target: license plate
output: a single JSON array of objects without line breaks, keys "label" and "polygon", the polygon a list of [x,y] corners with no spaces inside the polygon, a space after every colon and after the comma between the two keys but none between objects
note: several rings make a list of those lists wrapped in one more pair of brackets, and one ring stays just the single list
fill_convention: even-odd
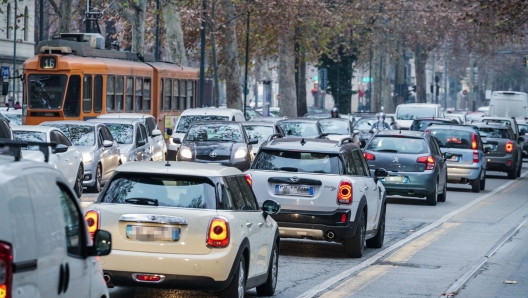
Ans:
[{"label": "license plate", "polygon": [[490,148],[491,151],[494,151],[496,149],[496,145],[492,144],[488,144],[484,145],[485,150],[486,148]]},{"label": "license plate", "polygon": [[275,184],[275,194],[277,195],[281,195],[302,196],[307,196],[312,197],[314,194],[314,187],[310,186],[300,185],[281,185],[277,184],[276,186]]},{"label": "license plate", "polygon": [[448,160],[453,161],[457,162],[460,161],[460,156],[456,155],[454,155],[451,157],[452,158]]},{"label": "license plate", "polygon": [[403,182],[405,178],[404,176],[387,176],[389,177],[385,177],[385,181],[388,182]]},{"label": "license plate", "polygon": [[179,240],[180,234],[180,228],[172,227],[160,227],[127,225],[126,228],[126,234],[127,238],[136,240],[141,241],[175,241]]}]

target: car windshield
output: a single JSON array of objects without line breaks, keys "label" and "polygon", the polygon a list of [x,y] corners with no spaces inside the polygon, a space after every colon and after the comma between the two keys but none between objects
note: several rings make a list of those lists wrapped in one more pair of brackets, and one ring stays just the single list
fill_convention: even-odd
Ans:
[{"label": "car windshield", "polygon": [[436,108],[434,107],[428,107],[420,106],[410,107],[402,105],[397,108],[397,115],[396,113],[397,120],[413,120],[419,118],[431,117],[435,117],[436,115]]},{"label": "car windshield", "polygon": [[223,124],[214,123],[210,124],[200,124],[192,125],[187,133],[185,137],[185,141],[197,141],[230,142],[244,142],[242,132],[238,124],[233,124],[229,125]]},{"label": "car windshield", "polygon": [[120,173],[115,176],[106,187],[106,191],[98,201],[104,203],[149,205],[173,207],[185,208],[208,209],[216,209],[216,197],[214,185],[208,178],[181,176],[175,176],[152,174],[130,173]]},{"label": "car windshield", "polygon": [[480,127],[479,127],[478,129],[481,136],[481,137],[490,138],[494,138],[509,139],[509,137],[507,129],[501,128]]},{"label": "car windshield", "polygon": [[[472,147],[473,133],[471,131],[459,130],[431,129],[430,133],[436,140],[438,144],[441,148],[450,148],[467,149],[471,149]],[[476,147],[476,143],[475,145],[473,147]]]},{"label": "car windshield", "polygon": [[[33,142],[47,142],[47,140],[46,133],[42,132],[34,131],[20,131],[14,130],[13,132],[14,138],[15,140]],[[23,147],[22,150],[27,150],[38,151],[40,147],[36,146],[26,146],[28,147]]]},{"label": "car windshield", "polygon": [[191,115],[187,116],[182,116],[179,118],[178,125],[176,131],[178,133],[186,133],[190,126],[192,122],[201,121],[212,121],[216,120],[218,121],[229,120],[229,116],[227,116],[205,115]]},{"label": "car windshield", "polygon": [[320,136],[316,122],[278,122],[284,132],[286,137],[301,137],[312,138]]},{"label": "car windshield", "polygon": [[274,133],[273,128],[272,126],[256,125],[244,125],[244,128],[248,136],[248,138],[253,139],[264,140]]},{"label": "car windshield", "polygon": [[396,136],[398,137],[386,136],[377,136],[369,143],[366,150],[380,152],[396,153],[409,154],[421,154],[428,153],[428,148],[424,139],[412,138],[404,137]]},{"label": "car windshield", "polygon": [[333,119],[323,119],[325,120],[320,120],[321,125],[323,129],[323,133],[333,134],[338,135],[348,135],[350,134],[349,127],[349,122],[347,121],[341,121]]},{"label": "car windshield", "polygon": [[68,78],[66,75],[42,75],[32,74],[28,76],[28,94],[29,108],[38,109],[61,109],[62,107],[64,95]]},{"label": "car windshield", "polygon": [[466,114],[466,120],[470,122],[474,120],[482,120],[479,118],[485,117],[486,115],[485,113],[481,112],[471,112]]},{"label": "car windshield", "polygon": [[263,170],[288,171],[293,172],[319,173],[332,174],[340,174],[341,165],[340,160],[337,154],[333,154],[309,152],[285,151],[265,150],[261,150],[258,154],[254,162],[254,169]]},{"label": "car windshield", "polygon": [[22,115],[20,114],[7,113],[3,113],[1,114],[13,124],[11,125],[22,125]]},{"label": "car windshield", "polygon": [[112,136],[118,144],[132,144],[133,140],[133,125],[129,124],[108,123],[104,123],[108,128],[110,131]]},{"label": "car windshield", "polygon": [[487,120],[483,120],[482,122],[488,124],[499,124],[506,125],[511,127],[512,126],[512,122],[509,120],[490,119],[485,119]]},{"label": "car windshield", "polygon": [[93,126],[80,125],[68,124],[62,124],[46,123],[42,126],[46,126],[58,128],[60,130],[70,139],[74,146],[93,146],[95,143],[95,130]]}]

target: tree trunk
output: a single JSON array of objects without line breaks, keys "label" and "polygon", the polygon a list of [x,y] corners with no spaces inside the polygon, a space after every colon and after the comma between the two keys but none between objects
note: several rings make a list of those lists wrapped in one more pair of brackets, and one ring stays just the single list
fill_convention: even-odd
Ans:
[{"label": "tree trunk", "polygon": [[[223,63],[225,66],[224,72],[226,85],[226,103],[228,108],[243,109],[242,97],[241,76],[238,53],[238,46],[236,32],[236,21],[229,21],[222,29],[223,37],[221,42],[224,60]],[[223,7],[226,11],[226,19],[231,20],[235,18],[236,12],[235,8],[231,0],[222,0]]]},{"label": "tree trunk", "polygon": [[404,53],[405,49],[401,47],[399,47],[400,50],[397,57],[396,66],[396,84],[397,88],[396,88],[398,95],[396,99],[395,105],[403,104],[406,99],[406,95],[408,94],[408,89],[407,85],[405,81],[405,64]]},{"label": "tree trunk", "polygon": [[394,97],[392,96],[393,90],[390,80],[390,54],[383,53],[382,76],[382,97],[384,100],[383,104],[385,113],[395,113]]},{"label": "tree trunk", "polygon": [[418,45],[415,50],[415,62],[416,84],[416,102],[421,103],[427,103],[427,95],[426,68],[426,63],[428,59],[429,54]]},{"label": "tree trunk", "polygon": [[381,111],[381,104],[382,106],[381,99],[381,87],[380,80],[381,82],[380,62],[381,64],[380,57],[380,53],[374,48],[371,68],[372,74],[372,80],[373,80],[371,84],[372,88],[371,93],[371,112],[377,112]]},{"label": "tree trunk", "polygon": [[211,26],[210,35],[211,33],[211,45],[213,68],[214,93],[215,107],[217,108],[219,107],[220,95],[218,72],[217,56],[216,49],[216,36],[215,27],[216,29],[215,20],[215,8],[216,4],[215,1],[212,1],[212,7],[211,18],[210,22]]},{"label": "tree trunk", "polygon": [[128,5],[124,7],[122,1],[115,1],[112,6],[114,10],[118,13],[131,24],[132,36],[131,51],[144,55],[145,26],[145,21],[147,4],[147,0],[127,0],[125,3]]},{"label": "tree trunk", "polygon": [[301,61],[299,69],[299,79],[300,77],[299,84],[299,94],[297,111],[298,111],[297,115],[302,116],[306,114],[307,112],[307,102],[306,81],[306,62],[304,59],[304,53],[301,53],[302,57],[301,56]]},{"label": "tree trunk", "polygon": [[163,5],[162,10],[163,17],[166,35],[167,45],[167,54],[169,61],[177,63],[183,65],[187,65],[187,60],[183,36],[184,38],[183,31],[181,25],[181,19],[179,14],[178,7],[174,1],[170,0],[166,0],[166,3]]},{"label": "tree trunk", "polygon": [[297,117],[297,104],[296,99],[295,76],[295,54],[294,49],[295,45],[294,32],[293,28],[291,27],[283,29],[279,37],[279,79],[280,101],[280,116],[286,116],[290,118]]}]

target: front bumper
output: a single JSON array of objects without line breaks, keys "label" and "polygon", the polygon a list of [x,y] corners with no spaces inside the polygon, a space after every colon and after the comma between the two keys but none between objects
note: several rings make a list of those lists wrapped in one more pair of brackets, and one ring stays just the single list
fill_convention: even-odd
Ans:
[{"label": "front bumper", "polygon": [[[496,157],[486,156],[487,164],[486,168],[487,170],[498,171],[508,171],[514,169],[516,165],[515,166],[515,161],[512,155],[508,153],[508,155],[501,157]],[[508,165],[508,161],[510,161],[510,165]]]},{"label": "front bumper", "polygon": [[474,180],[478,178],[484,165],[480,164],[461,164],[447,163],[448,183],[468,183],[468,180]]},{"label": "front bumper", "polygon": [[84,168],[83,185],[85,187],[91,187],[95,185],[96,178],[96,174],[98,162],[95,160],[91,161],[93,162],[85,163],[83,164]]},{"label": "front bumper", "polygon": [[[400,176],[405,176],[404,182],[396,182],[388,181],[387,177],[383,182],[387,196],[391,196],[395,195],[417,197],[424,197],[428,195],[434,191],[436,186],[436,182],[437,172],[435,171],[430,170],[423,172],[398,172],[397,175]],[[374,175],[374,171],[371,171],[372,176]]]}]

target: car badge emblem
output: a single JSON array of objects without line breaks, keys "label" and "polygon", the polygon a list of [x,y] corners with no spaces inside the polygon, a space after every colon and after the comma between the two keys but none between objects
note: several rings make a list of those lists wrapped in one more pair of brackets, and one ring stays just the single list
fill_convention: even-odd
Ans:
[{"label": "car badge emblem", "polygon": [[295,177],[288,178],[294,183],[295,183],[299,181],[300,179],[299,178],[294,176]]},{"label": "car badge emblem", "polygon": [[394,157],[393,162],[394,163],[399,163],[399,159],[396,157]]},{"label": "car badge emblem", "polygon": [[157,216],[148,216],[149,219],[155,221],[153,220],[157,220]]},{"label": "car badge emblem", "polygon": [[214,151],[212,152],[208,155],[212,158],[213,158],[217,157],[217,153]]}]

